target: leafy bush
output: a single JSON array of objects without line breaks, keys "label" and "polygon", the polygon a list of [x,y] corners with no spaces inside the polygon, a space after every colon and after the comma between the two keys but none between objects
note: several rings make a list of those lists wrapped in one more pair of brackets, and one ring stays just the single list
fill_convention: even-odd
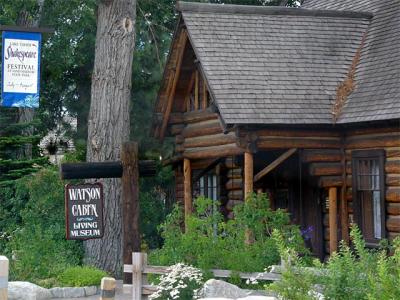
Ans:
[{"label": "leafy bush", "polygon": [[42,279],[54,277],[67,267],[79,264],[82,258],[82,243],[77,241],[66,241],[65,236],[65,223],[63,182],[59,178],[59,174],[55,168],[46,168],[33,175],[26,176],[17,181],[15,185],[15,194],[11,200],[19,210],[14,212],[14,220],[10,225],[3,229],[3,234],[7,237],[3,247],[4,253],[11,259],[10,276],[12,280],[25,280],[36,282]]},{"label": "leafy bush", "polygon": [[203,283],[203,275],[201,271],[191,266],[186,265],[181,263],[179,263],[168,268],[169,273],[160,277],[160,282],[157,287],[157,291],[150,296],[149,299],[156,300],[167,300],[174,299],[187,300],[198,299],[198,292]]},{"label": "leafy bush", "polygon": [[[299,251],[305,252],[304,244],[297,227],[289,224],[289,215],[282,210],[273,211],[269,206],[269,202],[265,194],[257,195],[252,193],[243,205],[236,206],[234,210],[235,219],[225,222],[221,214],[212,210],[212,206],[216,204],[212,200],[201,197],[194,202],[194,213],[186,219],[186,231],[182,232],[183,216],[181,207],[176,207],[161,227],[163,237],[165,241],[163,247],[150,255],[150,261],[155,264],[168,265],[180,262],[184,262],[206,270],[214,268],[227,269],[239,271],[252,272],[262,271],[267,266],[277,263],[280,259],[275,242],[271,237],[272,228],[281,228],[287,244]],[[245,243],[246,236],[250,232],[253,243]]]},{"label": "leafy bush", "polygon": [[57,278],[59,283],[63,286],[75,287],[92,286],[99,286],[102,278],[107,276],[107,273],[101,270],[88,266],[77,266],[68,268],[60,274]]},{"label": "leafy bush", "polygon": [[[280,252],[282,256],[288,258],[288,253],[291,253],[291,261],[292,265],[285,269],[283,273],[282,281],[275,283],[269,287],[277,292],[283,299],[314,299],[309,292],[317,285],[321,286],[325,299],[344,299],[342,300],[359,299],[380,299],[385,300],[396,299],[400,299],[400,238],[396,238],[393,242],[393,256],[387,256],[387,249],[378,250],[372,250],[366,249],[361,233],[358,228],[354,225],[351,230],[351,236],[354,246],[354,250],[342,243],[338,252],[333,254],[325,265],[315,261],[316,271],[321,276],[316,276],[307,269],[299,269],[302,265],[300,260],[293,249],[280,247]],[[282,240],[279,234],[275,232],[275,236],[278,240]]]}]

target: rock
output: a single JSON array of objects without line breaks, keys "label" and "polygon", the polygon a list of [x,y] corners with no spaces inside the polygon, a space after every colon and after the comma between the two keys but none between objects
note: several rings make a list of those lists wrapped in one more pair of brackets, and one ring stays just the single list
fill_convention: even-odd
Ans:
[{"label": "rock", "polygon": [[32,283],[18,281],[14,282],[8,282],[8,300],[44,300],[51,299],[52,295],[49,290],[46,289]]},{"label": "rock", "polygon": [[74,298],[83,297],[86,295],[85,292],[85,288],[83,287],[56,287],[49,290],[50,291],[53,298]]},{"label": "rock", "polygon": [[200,292],[200,296],[204,298],[234,298],[232,299],[243,298],[249,295],[245,291],[234,285],[221,280],[209,279],[204,285]]},{"label": "rock", "polygon": [[98,290],[97,286],[90,286],[88,287],[84,287],[85,291],[85,296],[89,296],[96,295],[98,291]]}]

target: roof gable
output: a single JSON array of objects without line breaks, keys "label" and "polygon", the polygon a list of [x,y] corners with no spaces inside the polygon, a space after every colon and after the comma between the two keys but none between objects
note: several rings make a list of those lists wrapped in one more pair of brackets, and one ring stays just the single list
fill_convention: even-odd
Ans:
[{"label": "roof gable", "polygon": [[332,123],[331,107],[335,98],[336,88],[340,81],[346,76],[353,57],[360,44],[369,23],[369,15],[364,13],[315,11],[301,9],[268,7],[224,6],[187,3],[179,5],[190,38],[222,117],[226,124],[323,124]]}]

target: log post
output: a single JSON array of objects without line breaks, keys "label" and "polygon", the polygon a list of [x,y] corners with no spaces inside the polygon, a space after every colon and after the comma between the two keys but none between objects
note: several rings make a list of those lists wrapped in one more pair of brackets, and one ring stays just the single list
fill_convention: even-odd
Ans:
[{"label": "log post", "polygon": [[329,188],[329,231],[330,239],[329,243],[330,247],[330,252],[331,254],[336,251],[337,251],[337,189],[336,187],[333,187]]},{"label": "log post", "polygon": [[184,199],[185,219],[185,226],[186,224],[186,219],[192,212],[192,186],[191,181],[192,177],[191,173],[191,163],[189,159],[185,158],[184,161],[184,165],[183,169],[184,173]]},{"label": "log post", "polygon": [[[129,142],[122,145],[121,158],[123,169],[122,182],[123,204],[123,250],[124,264],[131,264],[132,252],[137,252],[141,250],[141,244],[139,226],[139,182],[138,159],[138,144],[135,142]],[[132,275],[128,273],[125,273],[124,278],[125,283],[131,283]]]},{"label": "log post", "polygon": [[7,300],[8,298],[8,282],[9,264],[9,260],[4,256],[0,256],[0,300]]},{"label": "log post", "polygon": [[143,280],[142,276],[143,268],[143,253],[139,252],[136,252],[132,253],[132,299],[135,300],[141,300],[142,298],[142,288]]},{"label": "log post", "polygon": [[116,281],[114,278],[108,277],[103,277],[101,281],[100,300],[114,300],[115,298]]},{"label": "log post", "polygon": [[254,169],[253,162],[253,154],[249,152],[245,152],[244,155],[244,179],[245,183],[244,188],[244,194],[245,200],[244,198],[245,201],[249,193],[253,192],[253,175],[254,177],[253,170]]}]

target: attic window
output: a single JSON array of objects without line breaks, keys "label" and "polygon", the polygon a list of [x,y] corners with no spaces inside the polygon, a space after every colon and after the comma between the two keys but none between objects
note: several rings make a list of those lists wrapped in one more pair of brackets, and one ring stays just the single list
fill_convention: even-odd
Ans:
[{"label": "attic window", "polygon": [[192,77],[190,81],[188,90],[189,92],[186,98],[186,111],[195,111],[205,109],[210,106],[210,97],[205,80],[203,78],[198,70],[196,70],[192,73]]}]

